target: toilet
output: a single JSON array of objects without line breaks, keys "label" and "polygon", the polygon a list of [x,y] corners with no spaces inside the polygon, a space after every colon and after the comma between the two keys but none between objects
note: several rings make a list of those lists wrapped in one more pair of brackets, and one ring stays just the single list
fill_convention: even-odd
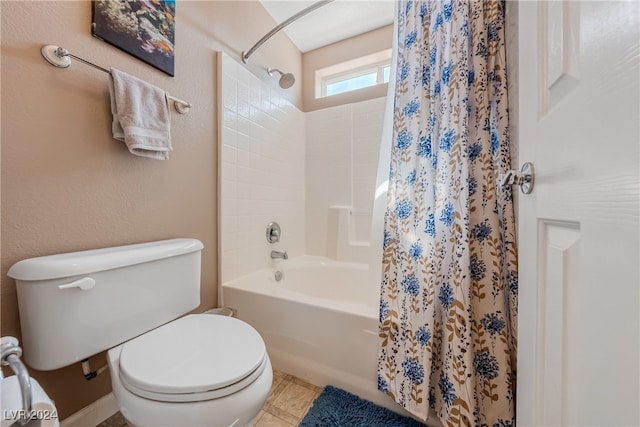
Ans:
[{"label": "toilet", "polygon": [[38,257],[20,261],[9,270],[8,275],[16,280],[22,331],[23,357],[28,365],[37,370],[54,370],[76,363],[105,350],[114,394],[121,412],[132,426],[152,426],[248,426],[265,403],[272,384],[272,368],[263,339],[253,327],[236,318],[211,314],[185,314],[200,305],[200,270],[202,243],[194,239],[173,239],[162,241]]}]

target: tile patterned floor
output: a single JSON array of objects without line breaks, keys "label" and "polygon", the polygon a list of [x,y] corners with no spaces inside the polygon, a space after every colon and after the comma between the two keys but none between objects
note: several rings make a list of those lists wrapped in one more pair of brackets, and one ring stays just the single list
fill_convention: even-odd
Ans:
[{"label": "tile patterned floor", "polygon": [[[322,390],[322,388],[308,383],[296,377],[289,375],[274,369],[272,388],[265,404],[260,412],[253,421],[254,427],[294,427],[298,425]],[[98,425],[97,427],[128,427],[124,418],[119,412]]]},{"label": "tile patterned floor", "polygon": [[313,401],[318,397],[322,390],[322,388],[308,383],[296,377],[274,370],[273,377],[273,382],[271,391],[262,410],[254,420],[254,427],[294,427],[298,425],[309,409]]},{"label": "tile patterned floor", "polygon": [[106,420],[96,426],[97,427],[128,427],[128,425],[125,419],[120,412],[118,412]]}]

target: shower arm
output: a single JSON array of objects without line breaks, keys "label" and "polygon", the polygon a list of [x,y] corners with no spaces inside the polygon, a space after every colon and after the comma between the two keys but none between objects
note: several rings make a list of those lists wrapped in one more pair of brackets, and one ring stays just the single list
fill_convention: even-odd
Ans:
[{"label": "shower arm", "polygon": [[270,38],[285,27],[292,23],[298,19],[315,10],[335,0],[321,0],[302,10],[281,23],[275,27],[264,36],[253,46],[246,52],[243,51],[241,55],[243,63],[246,63],[251,55],[264,43]]}]

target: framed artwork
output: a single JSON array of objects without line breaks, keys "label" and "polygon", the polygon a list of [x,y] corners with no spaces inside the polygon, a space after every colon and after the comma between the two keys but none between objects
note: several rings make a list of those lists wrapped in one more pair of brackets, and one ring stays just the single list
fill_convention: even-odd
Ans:
[{"label": "framed artwork", "polygon": [[174,77],[175,27],[175,14],[176,4],[175,0],[92,0],[92,35],[138,58]]}]

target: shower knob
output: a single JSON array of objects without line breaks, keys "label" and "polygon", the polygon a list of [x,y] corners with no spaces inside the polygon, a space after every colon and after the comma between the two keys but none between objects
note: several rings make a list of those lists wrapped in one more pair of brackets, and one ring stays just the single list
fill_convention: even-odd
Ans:
[{"label": "shower knob", "polygon": [[280,240],[281,230],[280,225],[276,222],[270,222],[266,230],[266,238],[269,243],[276,243]]}]

